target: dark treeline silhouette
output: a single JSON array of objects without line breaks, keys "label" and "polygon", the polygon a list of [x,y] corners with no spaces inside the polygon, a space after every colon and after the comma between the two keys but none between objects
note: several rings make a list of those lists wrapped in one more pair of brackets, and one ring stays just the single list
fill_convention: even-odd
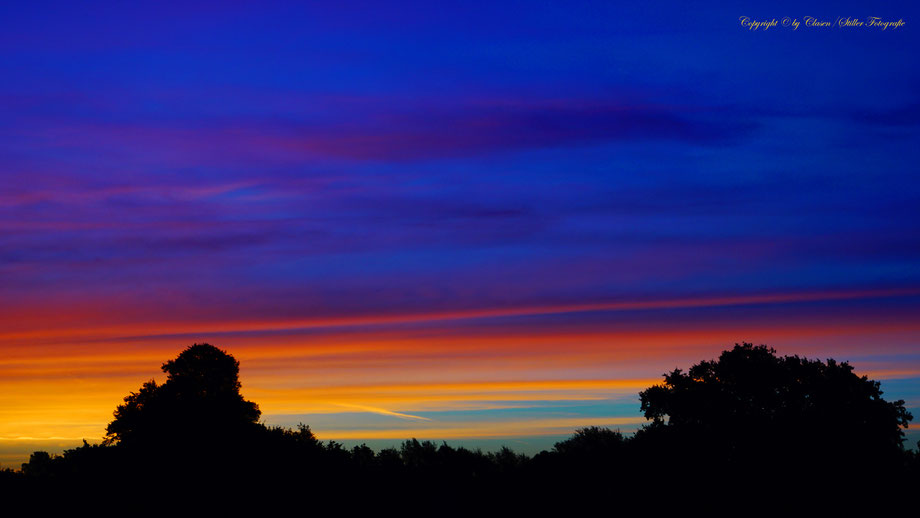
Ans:
[{"label": "dark treeline silhouette", "polygon": [[150,380],[117,407],[103,444],[78,447],[56,455],[36,451],[20,471],[0,471],[0,492],[10,495],[72,495],[70,502],[102,501],[139,506],[179,495],[209,509],[305,502],[335,506],[343,512],[385,507],[415,510],[408,514],[436,514],[464,508],[485,513],[589,509],[666,510],[668,506],[687,506],[702,511],[744,514],[744,509],[829,511],[866,505],[876,509],[907,510],[913,505],[910,496],[920,481],[919,454],[903,448],[903,430],[912,418],[901,401],[884,401],[879,383],[856,375],[847,363],[813,361],[793,356],[778,357],[772,348],[744,343],[724,352],[718,359],[666,374],[664,383],[640,392],[641,408],[649,422],[631,437],[607,428],[588,427],[531,458],[506,448],[492,453],[413,439],[377,452],[363,444],[349,449],[334,441],[320,442],[305,424],[293,429],[261,425],[259,407],[240,395],[239,364],[230,354],[208,344],[194,344],[162,367],[168,378],[161,386]]}]

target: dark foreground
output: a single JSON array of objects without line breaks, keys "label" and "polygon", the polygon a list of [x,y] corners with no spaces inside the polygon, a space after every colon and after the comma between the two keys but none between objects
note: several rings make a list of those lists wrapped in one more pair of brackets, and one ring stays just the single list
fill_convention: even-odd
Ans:
[{"label": "dark foreground", "polygon": [[406,514],[450,514],[459,510],[481,514],[556,511],[566,514],[600,508],[605,514],[640,511],[661,512],[680,509],[726,514],[758,511],[785,512],[840,512],[857,508],[875,512],[915,510],[920,478],[917,455],[907,450],[896,456],[858,456],[839,450],[804,451],[789,444],[731,452],[714,440],[667,437],[668,432],[647,430],[630,439],[608,429],[589,428],[531,458],[505,449],[492,454],[413,440],[404,442],[400,448],[375,452],[362,445],[346,451],[338,443],[319,443],[305,426],[296,431],[273,428],[254,429],[248,443],[196,445],[187,442],[144,452],[120,446],[84,446],[54,457],[37,452],[21,472],[5,471],[0,476],[0,493],[6,502],[21,501],[42,502],[43,507],[119,507],[128,512],[172,511],[305,508],[361,513],[374,509],[394,509]]}]

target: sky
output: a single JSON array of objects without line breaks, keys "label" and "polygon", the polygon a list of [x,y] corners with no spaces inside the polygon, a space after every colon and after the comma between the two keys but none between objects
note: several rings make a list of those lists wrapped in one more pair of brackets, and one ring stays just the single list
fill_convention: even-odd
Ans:
[{"label": "sky", "polygon": [[[710,359],[741,341],[772,345],[779,353],[849,362],[920,419],[920,130],[920,72],[916,66],[920,9],[913,2],[745,2],[729,7],[683,2],[568,2],[180,2],[7,2],[0,6],[0,467],[17,467],[34,450],[59,451],[101,437],[117,403],[149,379],[165,380],[159,366],[193,343],[211,342],[240,359],[243,396],[259,404],[268,425],[308,424],[320,439],[384,447],[412,437],[492,449],[502,445],[531,454],[587,425],[633,431],[643,423],[637,392],[662,380],[662,373]],[[823,21],[873,16],[904,26],[809,27],[805,17]],[[793,17],[801,26],[752,29],[740,17],[758,22]],[[920,439],[915,423],[909,445]]]}]

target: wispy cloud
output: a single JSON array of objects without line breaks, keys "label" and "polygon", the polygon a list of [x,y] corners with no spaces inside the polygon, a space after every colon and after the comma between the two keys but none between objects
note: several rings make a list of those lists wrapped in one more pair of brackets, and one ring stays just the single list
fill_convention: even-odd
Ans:
[{"label": "wispy cloud", "polygon": [[432,419],[429,418],[392,411],[386,409],[362,405],[343,403],[335,403],[339,406],[349,409],[354,409],[366,412],[412,420],[418,420],[429,421]]}]

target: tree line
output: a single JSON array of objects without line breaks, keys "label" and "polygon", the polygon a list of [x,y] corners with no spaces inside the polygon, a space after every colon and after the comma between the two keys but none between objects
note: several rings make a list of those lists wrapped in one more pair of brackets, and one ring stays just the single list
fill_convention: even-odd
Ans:
[{"label": "tree line", "polygon": [[844,509],[858,503],[877,509],[907,510],[910,500],[902,496],[919,487],[920,469],[918,454],[904,447],[904,431],[912,417],[901,401],[885,401],[878,382],[855,374],[850,364],[778,355],[772,348],[745,343],[723,352],[719,358],[667,373],[662,383],[640,392],[641,409],[649,422],[632,435],[601,427],[582,428],[550,449],[530,457],[505,448],[490,453],[410,438],[397,447],[375,451],[364,444],[349,449],[336,441],[320,442],[306,424],[293,429],[262,425],[258,406],[240,394],[239,362],[225,351],[208,344],[193,344],[161,367],[168,377],[162,385],[150,380],[117,407],[102,445],[86,444],[57,455],[36,451],[19,471],[0,471],[0,495],[97,494],[102,487],[109,498],[134,503],[139,491],[160,497],[185,489],[185,496],[210,506],[309,499],[346,506],[394,505],[408,491],[415,505],[546,511],[553,506],[590,509],[595,505],[615,505],[624,510],[650,510],[662,503],[691,504],[701,510],[728,512],[756,502],[758,509]]}]

